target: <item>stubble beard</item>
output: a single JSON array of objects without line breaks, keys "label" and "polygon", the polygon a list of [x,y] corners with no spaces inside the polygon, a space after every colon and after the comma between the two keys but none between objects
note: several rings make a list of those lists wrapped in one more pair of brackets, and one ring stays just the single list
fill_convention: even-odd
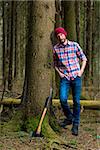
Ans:
[{"label": "stubble beard", "polygon": [[67,40],[65,39],[61,39],[60,42],[62,44]]}]

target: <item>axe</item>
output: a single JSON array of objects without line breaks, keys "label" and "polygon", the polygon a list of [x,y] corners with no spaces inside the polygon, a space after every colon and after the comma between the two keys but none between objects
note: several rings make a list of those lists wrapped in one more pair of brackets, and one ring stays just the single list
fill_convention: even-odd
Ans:
[{"label": "axe", "polygon": [[52,99],[52,96],[53,90],[54,89],[50,88],[50,93],[49,97],[47,97],[43,111],[41,117],[37,128],[35,132],[33,130],[31,133],[30,137],[30,141],[31,143],[31,139],[34,135],[34,137],[40,137],[41,135],[41,130],[43,121],[47,111],[49,104]]}]

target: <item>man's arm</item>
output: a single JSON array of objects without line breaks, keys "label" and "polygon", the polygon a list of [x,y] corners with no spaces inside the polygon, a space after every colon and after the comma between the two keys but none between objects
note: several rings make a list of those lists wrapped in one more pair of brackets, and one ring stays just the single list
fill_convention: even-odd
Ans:
[{"label": "man's arm", "polygon": [[86,65],[87,59],[84,53],[83,52],[83,51],[77,42],[77,53],[76,51],[78,58],[79,56],[79,60],[80,58],[82,62],[81,68],[78,74],[78,76],[80,76],[81,77],[84,71]]},{"label": "man's arm", "polygon": [[81,77],[84,71],[86,64],[87,60],[83,60],[82,63],[82,65],[79,73],[78,74],[79,77]]}]

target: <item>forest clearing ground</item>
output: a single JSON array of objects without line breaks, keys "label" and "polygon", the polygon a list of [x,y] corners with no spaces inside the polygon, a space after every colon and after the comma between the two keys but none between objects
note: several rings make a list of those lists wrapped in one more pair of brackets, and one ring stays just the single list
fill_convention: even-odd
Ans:
[{"label": "forest clearing ground", "polygon": [[[81,120],[79,132],[79,136],[75,136],[71,135],[71,126],[67,126],[64,130],[63,128],[60,130],[59,137],[65,141],[69,146],[68,148],[66,145],[55,142],[53,142],[50,146],[50,143],[48,139],[44,138],[33,138],[31,142],[29,142],[29,134],[21,131],[19,132],[6,132],[6,134],[1,131],[0,138],[0,150],[68,150],[75,150],[73,149],[82,150],[100,150],[100,110],[84,110],[81,114]],[[61,115],[59,119],[63,119]],[[52,139],[55,141],[56,141],[56,139]]]}]

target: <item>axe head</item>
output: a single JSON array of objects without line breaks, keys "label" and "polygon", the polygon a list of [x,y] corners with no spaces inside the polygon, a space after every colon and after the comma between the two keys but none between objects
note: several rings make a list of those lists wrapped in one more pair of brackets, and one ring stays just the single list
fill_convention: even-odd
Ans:
[{"label": "axe head", "polygon": [[31,143],[32,137],[43,137],[43,135],[41,133],[39,134],[36,133],[36,131],[31,131],[30,134],[30,141]]}]

